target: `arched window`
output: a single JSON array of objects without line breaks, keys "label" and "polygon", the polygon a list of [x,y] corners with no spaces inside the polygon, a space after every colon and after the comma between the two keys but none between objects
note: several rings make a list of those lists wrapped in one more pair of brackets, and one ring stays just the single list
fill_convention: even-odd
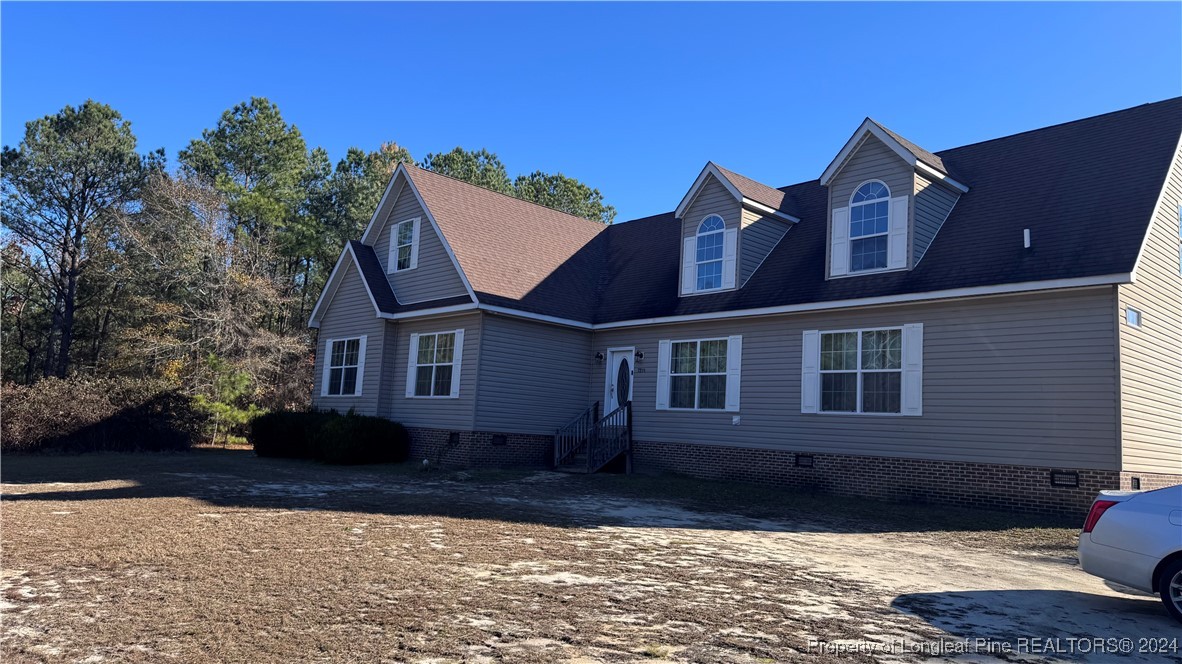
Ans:
[{"label": "arched window", "polygon": [[863,184],[856,189],[850,200],[850,272],[887,268],[888,261],[887,252],[889,224],[889,205],[890,193],[888,187],[880,181],[873,180]]},{"label": "arched window", "polygon": [[724,248],[724,235],[725,225],[723,219],[717,215],[709,215],[703,219],[698,228],[696,240],[696,290],[700,291],[721,288]]}]

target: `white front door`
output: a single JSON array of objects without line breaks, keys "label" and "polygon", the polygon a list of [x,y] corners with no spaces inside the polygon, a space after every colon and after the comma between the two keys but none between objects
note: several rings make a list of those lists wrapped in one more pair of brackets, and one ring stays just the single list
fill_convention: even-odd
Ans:
[{"label": "white front door", "polygon": [[606,364],[607,373],[603,415],[610,413],[632,399],[633,368],[634,360],[634,349],[629,348],[625,349],[609,349]]}]

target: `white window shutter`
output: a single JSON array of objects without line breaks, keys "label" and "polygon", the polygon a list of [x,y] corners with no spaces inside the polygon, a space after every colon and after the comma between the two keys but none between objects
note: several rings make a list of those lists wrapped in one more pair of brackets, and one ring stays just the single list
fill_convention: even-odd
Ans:
[{"label": "white window shutter", "polygon": [[727,358],[726,401],[725,410],[735,412],[740,410],[741,363],[742,355],[742,336],[736,335],[728,337]]},{"label": "white window shutter", "polygon": [[408,269],[413,269],[417,267],[417,259],[419,248],[420,231],[421,223],[421,218],[417,218],[411,221],[412,227],[412,240],[409,267]]},{"label": "white window shutter", "polygon": [[331,359],[332,345],[334,340],[330,338],[325,340],[324,349],[322,357],[322,380],[320,393],[322,397],[328,395],[328,385],[330,380],[331,366]]},{"label": "white window shutter", "polygon": [[656,397],[656,410],[667,410],[669,406],[670,380],[671,348],[671,340],[659,340]]},{"label": "white window shutter", "polygon": [[684,239],[683,244],[681,294],[684,295],[693,293],[696,286],[695,270],[696,260],[696,237],[689,237]]},{"label": "white window shutter", "polygon": [[410,337],[407,374],[406,378],[405,397],[411,397],[415,396],[416,371],[416,366],[419,342],[419,333],[412,333]]},{"label": "white window shutter", "polygon": [[830,258],[830,276],[841,276],[847,274],[849,270],[850,249],[849,240],[849,207],[835,208],[832,215]]},{"label": "white window shutter", "polygon": [[388,257],[386,269],[388,274],[393,273],[397,271],[397,248],[398,224],[394,224],[390,226],[390,231],[388,251]]},{"label": "white window shutter", "polygon": [[358,361],[358,365],[356,377],[356,382],[354,396],[361,396],[363,385],[366,356],[366,352],[367,336],[364,335],[359,338]]},{"label": "white window shutter", "polygon": [[803,331],[802,346],[801,413],[819,413],[820,381],[819,365],[820,355],[820,334],[818,330]]},{"label": "white window shutter", "polygon": [[903,325],[903,364],[901,406],[902,415],[922,416],[922,384],[923,362],[923,323]]},{"label": "white window shutter", "polygon": [[727,229],[724,233],[724,251],[722,273],[722,288],[734,288],[736,283],[737,267],[737,229]]},{"label": "white window shutter", "polygon": [[907,268],[908,258],[909,197],[905,196],[890,198],[889,209],[888,256],[888,268]]},{"label": "white window shutter", "polygon": [[454,358],[450,390],[450,398],[457,398],[459,395],[464,333],[463,329],[455,330],[454,349]]}]

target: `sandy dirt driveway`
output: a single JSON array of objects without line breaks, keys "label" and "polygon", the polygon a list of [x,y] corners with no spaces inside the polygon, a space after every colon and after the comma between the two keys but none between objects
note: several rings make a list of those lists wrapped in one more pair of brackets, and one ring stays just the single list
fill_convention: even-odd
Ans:
[{"label": "sandy dirt driveway", "polygon": [[584,477],[547,473],[424,473],[396,467],[341,469],[234,453],[157,456],[112,455],[3,460],[3,577],[0,581],[0,653],[5,661],[449,661],[596,662],[653,661],[742,662],[807,661],[1063,661],[1182,662],[1182,649],[1160,638],[1182,636],[1155,598],[1119,593],[1074,566],[1070,528],[1049,527],[988,513],[890,505],[746,487],[638,477]]}]

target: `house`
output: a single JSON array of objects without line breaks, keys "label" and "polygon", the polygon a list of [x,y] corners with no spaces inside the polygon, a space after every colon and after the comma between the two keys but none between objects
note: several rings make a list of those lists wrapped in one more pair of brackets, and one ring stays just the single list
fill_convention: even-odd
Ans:
[{"label": "house", "polygon": [[632,435],[627,456],[634,470],[748,480],[838,492],[1040,511],[1077,510],[1103,489],[1182,484],[1182,160],[1182,97],[933,153],[867,118],[815,180],[774,189],[709,162],[671,213],[605,226],[412,167],[400,165],[362,237],[346,245],[310,320],[319,329],[314,406],[394,418],[412,430],[414,458],[443,456],[456,463],[537,466],[584,461],[582,429],[612,411]]}]

